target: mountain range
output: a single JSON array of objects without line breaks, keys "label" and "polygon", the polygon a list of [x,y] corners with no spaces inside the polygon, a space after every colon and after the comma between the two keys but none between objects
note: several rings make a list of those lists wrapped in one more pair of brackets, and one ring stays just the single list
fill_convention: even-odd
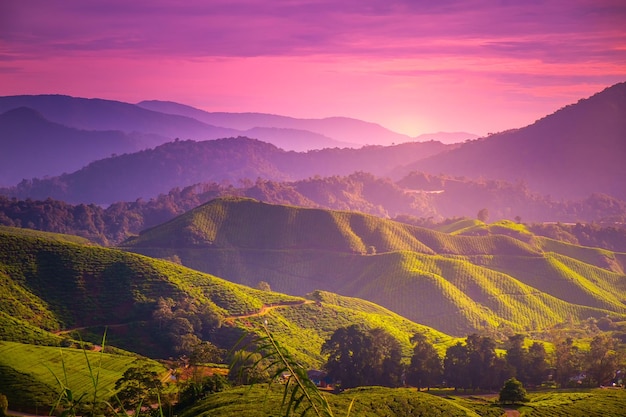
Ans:
[{"label": "mountain range", "polygon": [[75,172],[47,179],[25,181],[12,189],[0,190],[3,194],[25,198],[53,198],[75,203],[110,204],[117,201],[130,201],[140,198],[151,198],[177,187],[182,187],[206,181],[237,183],[241,180],[263,178],[280,181],[301,179],[318,176],[347,175],[356,171],[367,171],[377,175],[385,175],[396,167],[440,152],[451,145],[444,145],[438,142],[409,143],[387,147],[373,146],[356,149],[327,149],[302,153],[288,152],[267,143],[243,137],[198,142],[189,140],[171,142],[135,153],[115,156],[96,161]]},{"label": "mountain range", "polygon": [[[91,131],[120,131],[126,133],[141,133],[148,136],[150,140],[138,141],[137,146],[152,147],[177,139],[208,140],[235,136],[246,136],[266,141],[286,150],[306,151],[313,149],[340,147],[358,147],[368,144],[383,144],[402,143],[417,140],[408,136],[391,131],[379,125],[355,119],[340,117],[320,119],[300,119],[283,116],[259,113],[238,113],[208,112],[178,103],[158,101],[145,101],[135,104],[103,99],[90,99],[59,95],[34,95],[30,96],[10,96],[0,97],[0,114],[16,108],[25,107],[36,111],[49,121],[72,128]],[[461,132],[451,133],[442,132],[427,135],[429,141],[441,137],[446,143],[475,138],[476,135]]]},{"label": "mountain range", "polygon": [[405,173],[415,169],[436,174],[443,172],[452,175],[461,175],[473,178],[483,178],[526,181],[532,190],[561,198],[580,198],[595,192],[610,194],[622,200],[626,200],[626,187],[621,179],[626,178],[626,114],[626,83],[620,83],[579,102],[565,107],[523,128],[495,134],[425,160],[417,161],[403,169]]},{"label": "mountain range", "polygon": [[[17,96],[0,98],[0,110],[24,106],[37,110],[39,114],[22,109],[4,114],[0,139],[6,149],[4,173],[5,181],[23,178],[29,179],[17,188],[3,190],[3,194],[26,198],[55,198],[75,202],[91,202],[109,204],[115,201],[154,197],[171,189],[209,181],[231,181],[265,179],[277,181],[305,179],[314,176],[348,175],[358,170],[398,180],[415,171],[484,180],[501,180],[524,183],[530,191],[560,199],[583,199],[595,193],[602,193],[626,201],[626,189],[622,183],[626,168],[621,162],[626,156],[626,83],[621,83],[562,109],[526,127],[452,145],[431,141],[388,146],[368,146],[358,149],[327,149],[304,152],[287,151],[269,144],[234,136],[246,131],[210,125],[207,121],[231,125],[254,133],[265,132],[279,143],[296,142],[293,129],[306,133],[307,138],[324,138],[327,147],[329,135],[352,132],[364,138],[380,137],[380,142],[389,141],[392,135],[379,126],[349,119],[335,118],[315,120],[295,119],[274,115],[211,113],[170,102],[143,102],[138,105],[95,99],[81,99],[63,96]],[[76,145],[72,164],[62,169],[64,159],[32,168],[33,174],[49,171],[50,179],[31,179],[27,174],[33,164],[23,163],[29,150],[47,149],[43,130],[60,131],[59,123],[72,127],[66,129],[116,129],[105,134],[82,130],[51,134],[52,139],[61,135],[93,142],[92,136],[109,137],[100,153],[119,155],[95,161],[73,173],[71,167],[82,166],[93,154],[78,155],[80,147]],[[168,141],[173,135],[198,139],[226,137],[217,141],[180,140],[133,152],[132,148],[152,145]],[[29,134],[28,126],[40,126],[38,131]],[[68,174],[54,177],[59,170]],[[24,146],[11,146],[18,141]]]}]

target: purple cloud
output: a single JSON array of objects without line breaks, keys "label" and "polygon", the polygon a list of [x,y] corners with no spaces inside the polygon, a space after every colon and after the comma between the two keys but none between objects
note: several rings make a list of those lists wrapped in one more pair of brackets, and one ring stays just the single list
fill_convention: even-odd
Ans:
[{"label": "purple cloud", "polygon": [[[162,98],[197,103],[230,103],[228,110],[238,109],[289,113],[301,107],[301,115],[321,116],[342,114],[366,118],[386,111],[388,117],[407,126],[417,113],[437,122],[431,129],[442,130],[451,113],[464,117],[468,129],[485,132],[501,127],[474,127],[492,122],[491,112],[507,106],[523,115],[515,119],[502,116],[502,128],[515,126],[593,92],[624,79],[626,72],[626,4],[621,0],[533,0],[529,1],[455,0],[332,0],[135,0],[65,0],[59,3],[47,0],[8,0],[0,2],[0,72],[13,93],[63,92],[69,94],[128,99]],[[528,106],[535,97],[555,93],[559,98],[539,106]],[[484,107],[477,106],[477,98],[490,96]],[[459,111],[470,108],[472,112],[462,116]],[[417,102],[422,95],[428,104]],[[458,124],[450,129],[463,130]]]}]

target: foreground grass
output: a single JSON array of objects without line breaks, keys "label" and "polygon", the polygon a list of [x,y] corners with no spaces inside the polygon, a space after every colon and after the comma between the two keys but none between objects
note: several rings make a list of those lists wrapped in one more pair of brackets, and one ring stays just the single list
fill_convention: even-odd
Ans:
[{"label": "foreground grass", "polygon": [[[124,356],[76,349],[39,346],[4,341],[0,341],[0,391],[8,397],[11,409],[21,410],[33,410],[37,408],[49,411],[50,407],[59,395],[59,387],[56,377],[69,387],[77,398],[84,394],[88,398],[93,397],[94,389],[85,356],[87,356],[95,372],[99,372],[98,391],[98,400],[108,400],[112,394],[115,383],[129,367],[137,365],[138,358],[131,356]],[[165,368],[156,362],[141,359],[160,373],[165,373]]]},{"label": "foreground grass", "polygon": [[522,417],[589,417],[622,416],[626,415],[626,390],[622,389],[591,389],[589,390],[557,391],[551,392],[533,393],[529,393],[530,402],[518,409]]},{"label": "foreground grass", "polygon": [[[337,395],[329,393],[325,395],[336,417],[346,416],[352,400],[355,399],[349,416],[377,417],[382,416],[395,417],[406,416],[439,417],[447,416],[500,417],[506,412],[497,402],[497,395],[435,395],[406,388],[393,389],[380,387],[366,387],[349,390]],[[585,389],[581,390],[539,392],[529,393],[530,402],[522,406],[510,407],[518,410],[521,417],[590,417],[621,416],[626,415],[626,389]],[[258,417],[277,416],[281,415],[282,385],[274,384],[270,387],[263,385],[235,388],[219,393],[210,395],[189,408],[177,414],[181,417],[218,417],[227,416]]]},{"label": "foreground grass", "polygon": [[[460,403],[411,389],[394,389],[378,387],[365,387],[346,391],[339,395],[325,394],[331,406],[336,417],[346,416],[351,402],[355,399],[349,416],[370,417],[377,417],[381,416],[396,417],[412,416],[435,417],[449,416],[454,417],[476,417],[487,414],[480,414]],[[236,388],[212,395],[183,412],[178,414],[181,417],[207,416],[216,417],[226,416],[257,417],[277,416],[281,414],[280,406],[283,394],[282,387],[278,384],[273,384],[270,388],[266,385]],[[499,416],[504,412],[499,407],[488,404],[484,409],[492,408],[494,412],[488,415]]]}]

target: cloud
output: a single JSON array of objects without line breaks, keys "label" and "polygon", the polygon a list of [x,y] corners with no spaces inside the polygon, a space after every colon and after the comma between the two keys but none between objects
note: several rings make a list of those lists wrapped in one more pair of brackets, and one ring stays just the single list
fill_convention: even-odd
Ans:
[{"label": "cloud", "polygon": [[[509,0],[341,0],[134,0],[65,0],[59,3],[47,0],[9,0],[0,2],[0,70],[14,92],[52,92],[132,100],[164,98],[230,111],[242,110],[265,111],[303,116],[348,115],[385,123],[375,115],[391,120],[430,119],[433,129],[474,130],[480,132],[515,126],[614,83],[623,80],[626,73],[626,3],[620,0],[531,0],[522,2]],[[493,122],[493,112],[508,110],[517,115],[497,118],[499,126],[481,127]],[[451,113],[460,121],[451,127]],[[530,104],[539,97],[541,104]],[[550,93],[558,98],[548,101]]]},{"label": "cloud", "polygon": [[[440,54],[484,53],[486,48],[494,53],[535,53],[539,50],[566,50],[574,45],[581,36],[599,39],[595,46],[610,48],[611,44],[602,44],[608,32],[625,39],[620,29],[626,15],[626,8],[617,2],[550,1],[522,2],[458,1],[431,2],[427,1],[237,1],[229,0],[176,2],[172,1],[71,1],[57,2],[25,0],[7,11],[11,22],[1,33],[8,45],[36,54],[90,51],[195,57],[218,56],[261,56],[327,54],[381,55],[385,57],[397,57],[428,53],[433,41],[446,40],[448,44],[459,43],[459,49],[441,48]],[[461,49],[467,39],[481,40],[483,49]],[[501,38],[529,39],[529,43],[498,43]]]}]

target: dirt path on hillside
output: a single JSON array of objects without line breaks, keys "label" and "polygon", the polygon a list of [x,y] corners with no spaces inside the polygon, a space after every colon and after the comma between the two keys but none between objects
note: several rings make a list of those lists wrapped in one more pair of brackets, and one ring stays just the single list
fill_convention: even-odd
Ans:
[{"label": "dirt path on hillside", "polygon": [[[267,314],[274,309],[285,308],[316,303],[312,300],[300,300],[302,301],[288,302],[273,304],[263,305],[259,311],[245,314],[228,316],[223,319],[224,322],[232,322],[239,319],[242,319],[262,316]],[[56,335],[63,336],[75,331],[84,330],[95,326],[85,326],[83,327],[77,327],[69,329],[51,332]],[[137,322],[130,322],[128,323],[123,323],[108,325],[98,325],[108,328],[122,327]],[[99,351],[102,347],[98,345],[94,345],[94,350]]]},{"label": "dirt path on hillside", "polygon": [[265,315],[272,310],[280,308],[285,308],[315,303],[315,301],[309,300],[301,300],[303,301],[281,303],[277,304],[263,305],[258,312],[242,314],[243,315],[234,315],[224,318],[224,321],[233,321],[238,319],[242,319],[261,316]]},{"label": "dirt path on hillside", "polygon": [[505,414],[502,415],[502,417],[519,417],[520,415],[519,411],[511,409],[505,409]]}]

